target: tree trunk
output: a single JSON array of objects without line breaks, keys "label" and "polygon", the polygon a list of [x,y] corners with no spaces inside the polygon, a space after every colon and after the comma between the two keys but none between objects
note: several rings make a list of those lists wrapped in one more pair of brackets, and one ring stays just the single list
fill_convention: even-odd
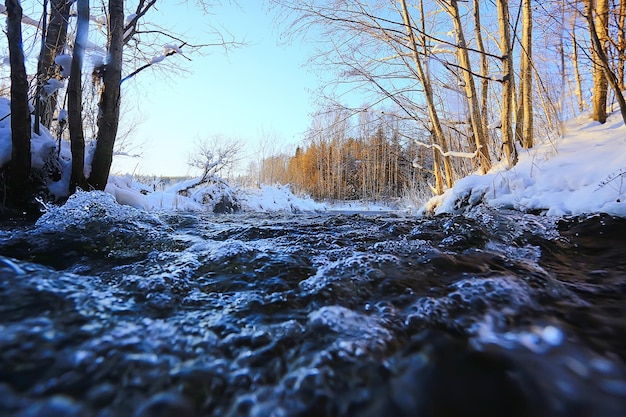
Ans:
[{"label": "tree trunk", "polygon": [[89,0],[78,0],[77,5],[78,16],[76,36],[71,67],[71,72],[68,87],[68,112],[69,132],[71,145],[72,161],[72,167],[70,185],[70,192],[73,193],[76,189],[76,187],[87,188],[84,172],[84,165],[85,143],[83,130],[82,107],[82,70],[86,44],[88,39],[89,25]]},{"label": "tree trunk", "polygon": [[21,29],[22,9],[19,0],[5,0],[7,12],[7,27],[6,31],[8,40],[11,75],[10,74],[11,85],[10,89],[11,101],[11,114],[12,148],[7,190],[7,203],[9,207],[22,209],[26,207],[31,192],[30,185],[31,157],[31,122],[28,101],[28,82],[24,62],[24,55],[22,47],[22,33]]},{"label": "tree trunk", "polygon": [[520,78],[520,95],[522,134],[521,142],[524,149],[533,148],[534,138],[532,91],[532,9],[530,0],[523,0],[522,5],[522,44]]},{"label": "tree trunk", "polygon": [[109,0],[108,56],[108,61],[105,68],[102,87],[100,92],[99,111],[97,123],[98,130],[96,147],[93,158],[91,174],[89,178],[89,185],[98,190],[104,190],[107,183],[113,156],[113,150],[119,122],[120,98],[120,89],[124,27],[124,13],[123,0]]},{"label": "tree trunk", "polygon": [[468,105],[470,119],[479,157],[481,171],[483,174],[491,169],[491,160],[485,132],[483,126],[479,103],[477,97],[475,85],[471,69],[471,64],[464,36],[463,29],[458,7],[457,0],[451,0],[449,4],[445,4],[448,13],[452,18],[457,38],[457,54]]},{"label": "tree trunk", "polygon": [[481,98],[480,108],[483,124],[483,129],[487,132],[488,93],[489,85],[489,80],[488,76],[489,68],[482,37],[482,26],[480,16],[480,0],[473,0],[474,17],[475,29],[475,33],[477,48],[480,54],[481,87],[481,93],[480,100]]},{"label": "tree trunk", "polygon": [[[39,58],[37,76],[39,91],[52,78],[58,73],[56,65],[54,61],[55,57],[62,52],[66,42],[70,9],[73,1],[63,0],[52,0],[50,6],[50,18],[46,29],[46,33]],[[56,107],[58,94],[56,92],[50,95],[39,95],[39,103],[37,111],[40,116],[40,123],[44,126],[49,129],[51,125]]]},{"label": "tree trunk", "polygon": [[618,21],[617,27],[618,31],[617,50],[618,48],[617,55],[618,60],[617,67],[617,76],[619,89],[623,92],[625,88],[624,81],[624,72],[626,56],[626,0],[621,0],[619,5],[617,21]]},{"label": "tree trunk", "polygon": [[[586,15],[589,26],[591,40],[596,50],[596,57],[605,77],[606,81],[610,84],[614,91],[619,105],[621,114],[624,122],[626,125],[626,101],[622,92],[619,87],[619,83],[615,74],[611,69],[609,63],[606,53],[594,22],[591,4],[592,0],[589,0],[586,4]],[[605,116],[604,123],[606,120],[606,105],[605,108]]]},{"label": "tree trunk", "polygon": [[517,157],[513,141],[512,118],[512,99],[513,95],[512,86],[513,71],[512,52],[509,25],[509,18],[508,1],[504,0],[497,0],[497,9],[499,24],[500,45],[503,64],[502,96],[501,119],[501,124],[502,144],[508,169],[517,163]]},{"label": "tree trunk", "polygon": [[578,47],[576,35],[576,19],[577,13],[573,13],[572,24],[570,31],[571,32],[572,50],[572,63],[575,81],[575,94],[577,98],[579,111],[582,113],[584,111],[585,105],[582,92],[582,80],[578,63]]},{"label": "tree trunk", "polygon": [[[595,22],[593,20],[594,0],[585,0],[587,19],[590,30],[590,36],[594,37],[594,32],[599,41],[598,43],[593,42],[592,52],[593,66],[593,74],[592,119],[604,124],[607,117],[606,106],[607,108],[608,82],[602,59],[600,55],[604,54],[606,59],[606,48],[608,41],[608,0],[597,0],[595,9],[596,13]],[[593,25],[596,30],[591,30]]]},{"label": "tree trunk", "polygon": [[[449,188],[452,188],[453,174],[449,155],[445,155],[448,151],[442,127],[435,107],[432,88],[429,77],[425,73],[424,69],[417,50],[417,46],[414,33],[411,24],[410,16],[406,4],[406,0],[401,0],[401,4],[404,23],[409,40],[409,44],[418,76],[422,82],[424,89],[424,94],[427,104],[429,114],[429,118],[432,126],[433,142],[439,146],[444,156],[444,169],[446,173],[446,181]],[[436,154],[434,159],[435,163],[434,172],[436,180],[436,189],[435,191],[438,195],[443,193],[443,183],[438,165],[438,158]],[[438,151],[434,150],[435,154]]]}]

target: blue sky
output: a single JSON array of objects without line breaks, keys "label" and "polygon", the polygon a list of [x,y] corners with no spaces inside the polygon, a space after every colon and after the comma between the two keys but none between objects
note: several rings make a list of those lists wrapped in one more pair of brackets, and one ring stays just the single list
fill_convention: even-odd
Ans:
[{"label": "blue sky", "polygon": [[223,27],[238,40],[246,41],[247,45],[226,53],[220,48],[211,49],[206,56],[190,55],[191,62],[174,56],[167,59],[179,59],[190,72],[186,74],[169,74],[168,79],[157,78],[149,71],[140,74],[123,88],[130,112],[139,107],[141,123],[134,132],[134,143],[142,145],[142,159],[117,158],[113,169],[119,172],[135,172],[145,174],[182,175],[189,173],[188,156],[198,141],[216,135],[238,138],[246,142],[246,154],[254,157],[260,132],[273,131],[280,139],[280,144],[290,150],[300,141],[309,124],[309,115],[312,111],[312,91],[318,82],[316,76],[304,67],[309,53],[304,45],[279,45],[279,36],[273,16],[263,7],[262,1],[241,1],[239,5],[226,4],[211,9],[211,15],[205,17],[193,5],[175,4],[162,5],[145,19],[174,29],[196,42],[211,42],[216,40],[207,33],[209,23],[218,28]]}]

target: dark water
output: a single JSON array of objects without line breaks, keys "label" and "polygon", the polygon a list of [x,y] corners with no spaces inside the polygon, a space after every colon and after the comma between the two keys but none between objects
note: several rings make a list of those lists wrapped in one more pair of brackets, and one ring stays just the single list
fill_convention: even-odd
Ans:
[{"label": "dark water", "polygon": [[387,214],[261,214],[249,215],[147,214],[113,204],[108,198],[79,194],[64,207],[48,213],[36,225],[5,223],[0,227],[0,415],[24,416],[626,416],[626,220],[604,216],[556,219],[478,207],[466,214],[423,219]]}]

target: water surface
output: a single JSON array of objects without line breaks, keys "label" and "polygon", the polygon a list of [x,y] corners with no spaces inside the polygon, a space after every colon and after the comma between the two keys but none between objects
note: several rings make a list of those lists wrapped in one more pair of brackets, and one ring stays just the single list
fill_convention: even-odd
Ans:
[{"label": "water surface", "polygon": [[626,416],[626,220],[599,215],[560,219],[478,207],[464,215],[448,215],[423,219],[392,213],[328,213],[208,215],[188,213],[148,214],[114,204],[108,197],[76,196],[64,208],[52,210],[35,224],[4,223],[0,228],[0,415],[39,416],[382,416]]}]

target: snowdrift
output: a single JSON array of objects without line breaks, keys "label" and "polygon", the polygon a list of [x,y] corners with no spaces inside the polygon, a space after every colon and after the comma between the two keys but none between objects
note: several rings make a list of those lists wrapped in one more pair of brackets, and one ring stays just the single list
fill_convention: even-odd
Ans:
[{"label": "snowdrift", "polygon": [[433,198],[421,209],[420,214],[432,214],[461,212],[482,202],[494,207],[539,212],[551,216],[578,215],[589,213],[605,213],[626,218],[626,130],[619,112],[614,112],[604,125],[591,121],[585,115],[564,123],[564,136],[553,141],[547,140],[528,150],[520,150],[518,165],[506,171],[502,166],[495,167],[487,175],[471,175],[460,180],[442,195]]}]

